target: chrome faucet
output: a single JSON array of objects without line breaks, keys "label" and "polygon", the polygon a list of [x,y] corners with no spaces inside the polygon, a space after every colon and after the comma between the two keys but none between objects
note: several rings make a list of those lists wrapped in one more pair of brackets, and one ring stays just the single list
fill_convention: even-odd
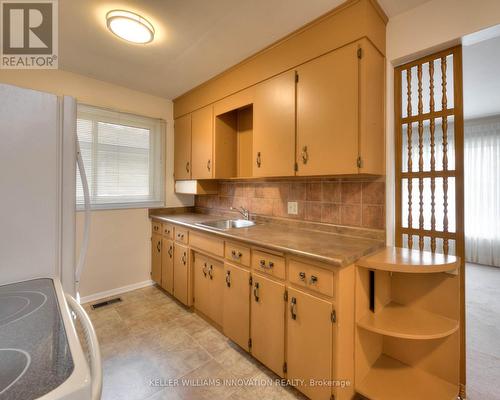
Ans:
[{"label": "chrome faucet", "polygon": [[237,208],[232,207],[230,208],[232,211],[236,211],[238,212],[242,215],[245,220],[249,220],[250,218],[250,214],[249,210],[243,207]]}]

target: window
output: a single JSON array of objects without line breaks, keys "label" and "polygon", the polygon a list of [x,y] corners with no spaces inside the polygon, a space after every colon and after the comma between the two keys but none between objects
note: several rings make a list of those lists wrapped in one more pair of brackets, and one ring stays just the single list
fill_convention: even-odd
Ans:
[{"label": "window", "polygon": [[[126,208],[159,206],[163,205],[163,188],[164,176],[163,171],[164,125],[161,120],[137,116],[78,104],[77,133],[90,192],[90,202],[93,209],[110,208]],[[77,170],[77,205],[81,208],[84,202],[82,184]]]}]

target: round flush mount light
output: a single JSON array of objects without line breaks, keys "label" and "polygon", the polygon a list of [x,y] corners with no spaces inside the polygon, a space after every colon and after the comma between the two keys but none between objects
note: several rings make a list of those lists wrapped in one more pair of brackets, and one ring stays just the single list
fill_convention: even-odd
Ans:
[{"label": "round flush mount light", "polygon": [[107,26],[110,31],[117,36],[125,40],[133,43],[142,44],[150,43],[154,38],[155,31],[152,24],[148,20],[137,14],[132,12],[121,10],[111,10],[106,15]]}]

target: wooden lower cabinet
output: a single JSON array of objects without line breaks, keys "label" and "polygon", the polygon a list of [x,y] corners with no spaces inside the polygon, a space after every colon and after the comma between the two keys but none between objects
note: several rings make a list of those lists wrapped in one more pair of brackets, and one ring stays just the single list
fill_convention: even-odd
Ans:
[{"label": "wooden lower cabinet", "polygon": [[197,310],[206,315],[208,314],[209,292],[208,267],[207,259],[199,254],[194,252],[194,266],[193,270],[194,284],[194,305]]},{"label": "wooden lower cabinet", "polygon": [[248,351],[249,349],[250,327],[250,272],[244,268],[238,267],[228,263],[224,263],[224,270],[225,279],[223,293],[223,330],[224,334],[241,347]]},{"label": "wooden lower cabinet", "polygon": [[284,283],[279,282],[266,278],[256,272],[253,276],[253,282],[251,306],[251,317],[250,321],[251,327],[252,348],[251,349],[252,355],[282,378],[284,375],[284,365],[285,359],[284,355],[285,343],[285,287]]},{"label": "wooden lower cabinet", "polygon": [[173,295],[174,275],[174,245],[172,240],[163,237],[162,242],[162,249],[161,272],[161,287],[169,293]]},{"label": "wooden lower cabinet", "polygon": [[[298,389],[313,400],[327,400],[331,399],[332,389],[330,385],[333,374],[333,359],[332,355],[333,345],[334,324],[332,320],[333,306],[331,302],[299,290],[288,288],[287,343],[287,380],[302,380],[306,382]],[[311,379],[324,385],[309,385]]]},{"label": "wooden lower cabinet", "polygon": [[161,233],[157,234],[153,232],[151,242],[151,279],[156,283],[161,285],[162,273],[162,237]]},{"label": "wooden lower cabinet", "polygon": [[205,256],[198,253],[194,253],[194,302],[195,308],[218,325],[222,327],[223,319],[223,302],[224,280],[224,270],[223,263]]},{"label": "wooden lower cabinet", "polygon": [[[329,400],[333,394],[337,400],[350,400],[354,394],[354,386],[335,388],[335,379],[341,379],[352,383],[354,376],[354,299],[352,295],[354,286],[354,265],[333,269],[328,266],[289,256],[279,256],[229,242],[215,243],[223,239],[183,229],[185,239],[194,238],[193,243],[184,244],[181,237],[175,242],[168,237],[152,231],[152,279],[187,306],[194,304],[194,308],[206,317],[229,338],[282,378],[286,378],[291,382],[301,382],[296,388],[313,400]],[[272,265],[272,272],[261,268],[261,259],[266,266]],[[342,324],[337,323],[337,315],[341,317]],[[222,254],[229,260],[223,261]],[[182,229],[176,226],[176,232]]]},{"label": "wooden lower cabinet", "polygon": [[189,306],[191,305],[190,286],[190,274],[189,251],[188,247],[177,243],[174,243],[174,278],[173,293],[176,298],[182,303]]}]

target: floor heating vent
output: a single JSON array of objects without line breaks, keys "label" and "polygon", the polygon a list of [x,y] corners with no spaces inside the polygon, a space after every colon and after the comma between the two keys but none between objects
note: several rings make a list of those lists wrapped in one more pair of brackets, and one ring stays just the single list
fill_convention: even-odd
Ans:
[{"label": "floor heating vent", "polygon": [[119,297],[115,298],[100,302],[92,305],[92,309],[102,308],[103,307],[114,304],[115,303],[121,302],[123,300]]}]

